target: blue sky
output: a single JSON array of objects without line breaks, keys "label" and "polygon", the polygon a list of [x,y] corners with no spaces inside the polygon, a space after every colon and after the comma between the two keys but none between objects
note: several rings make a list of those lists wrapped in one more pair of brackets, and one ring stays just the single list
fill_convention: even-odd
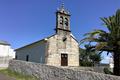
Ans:
[{"label": "blue sky", "polygon": [[[0,40],[5,40],[9,42],[14,49],[15,49],[30,43],[41,39],[51,35],[55,33],[54,29],[56,24],[55,20],[55,13],[57,9],[61,4],[62,0],[0,0]],[[106,28],[102,26],[102,23],[100,19],[98,18],[102,17],[106,17],[110,16],[115,13],[115,12],[119,7],[120,9],[120,0],[63,0],[65,4],[65,8],[69,10],[71,14],[71,30],[74,35],[79,40],[83,38],[83,34],[84,34],[95,29],[104,29]]]}]

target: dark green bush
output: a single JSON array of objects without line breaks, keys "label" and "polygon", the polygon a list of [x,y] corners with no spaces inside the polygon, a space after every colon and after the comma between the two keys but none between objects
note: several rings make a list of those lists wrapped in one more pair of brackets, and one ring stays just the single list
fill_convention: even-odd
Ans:
[{"label": "dark green bush", "polygon": [[88,61],[81,61],[80,64],[80,66],[90,67],[93,66],[93,63]]},{"label": "dark green bush", "polygon": [[114,74],[108,69],[110,68],[104,68],[104,73],[107,74],[112,74],[110,75]]}]

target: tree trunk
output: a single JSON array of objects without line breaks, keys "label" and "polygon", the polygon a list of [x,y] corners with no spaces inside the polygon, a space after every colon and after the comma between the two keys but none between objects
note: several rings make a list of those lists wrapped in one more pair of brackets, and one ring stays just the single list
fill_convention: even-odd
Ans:
[{"label": "tree trunk", "polygon": [[114,57],[114,67],[113,71],[114,75],[119,76],[120,76],[120,51],[118,50],[116,50],[113,55]]}]

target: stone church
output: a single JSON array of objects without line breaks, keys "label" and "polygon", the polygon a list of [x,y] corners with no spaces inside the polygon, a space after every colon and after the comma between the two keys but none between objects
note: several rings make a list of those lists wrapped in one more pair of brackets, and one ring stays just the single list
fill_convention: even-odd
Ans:
[{"label": "stone church", "polygon": [[53,35],[44,39],[38,41],[27,45],[20,48],[16,49],[16,59],[18,60],[22,60],[27,61],[40,63],[48,65],[57,66],[79,66],[79,46],[77,40],[75,38],[72,34],[70,28],[70,13],[66,10],[65,9],[63,5],[62,5],[56,13],[56,30],[55,28],[56,33]]}]

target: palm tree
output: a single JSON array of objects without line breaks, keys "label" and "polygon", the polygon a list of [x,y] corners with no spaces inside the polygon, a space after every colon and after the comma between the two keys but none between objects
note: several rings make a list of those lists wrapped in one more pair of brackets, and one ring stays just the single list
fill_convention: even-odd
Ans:
[{"label": "palm tree", "polygon": [[[100,52],[101,54],[103,51],[107,51],[107,54],[112,53],[113,53],[114,63],[114,67],[113,71],[114,75],[116,75],[120,76],[120,9],[119,9],[115,12],[117,13],[112,16],[110,16],[106,18],[105,17],[100,19],[104,22],[103,23],[108,30],[109,31],[99,30],[95,30],[89,33],[87,33],[85,34],[86,38],[82,39],[81,42],[81,43],[86,42],[90,42],[90,44],[88,50],[96,51],[96,50]],[[91,43],[95,42],[94,43],[94,44]]]}]

